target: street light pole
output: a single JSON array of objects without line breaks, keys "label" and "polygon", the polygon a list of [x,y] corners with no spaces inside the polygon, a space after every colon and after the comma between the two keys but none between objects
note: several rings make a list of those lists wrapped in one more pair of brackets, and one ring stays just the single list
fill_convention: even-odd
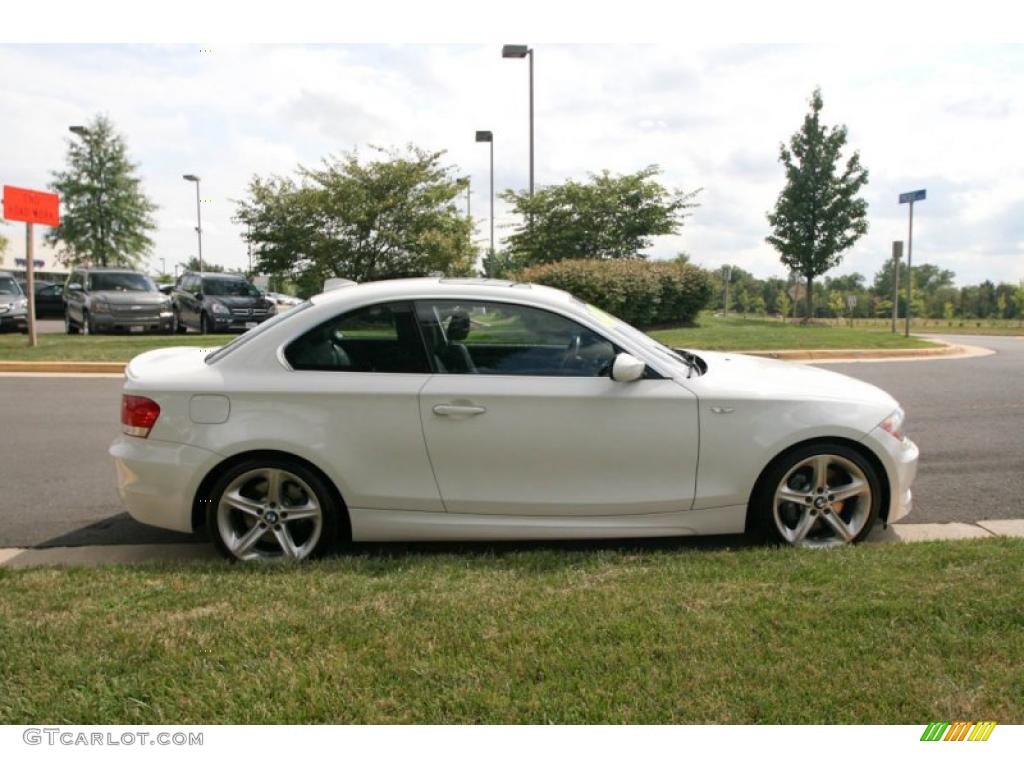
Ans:
[{"label": "street light pole", "polygon": [[202,241],[201,214],[200,187],[200,178],[193,174],[184,174],[183,179],[187,181],[194,182],[196,186],[197,225],[196,229],[198,242],[198,251],[199,271],[203,272]]},{"label": "street light pole", "polygon": [[502,50],[502,58],[529,58],[529,193],[532,198],[534,192],[534,163],[535,155],[534,132],[534,50],[526,45],[503,45]]},{"label": "street light pole", "polygon": [[494,139],[492,131],[477,131],[475,135],[477,143],[488,143],[490,146],[490,253],[493,257],[495,253],[494,218]]}]

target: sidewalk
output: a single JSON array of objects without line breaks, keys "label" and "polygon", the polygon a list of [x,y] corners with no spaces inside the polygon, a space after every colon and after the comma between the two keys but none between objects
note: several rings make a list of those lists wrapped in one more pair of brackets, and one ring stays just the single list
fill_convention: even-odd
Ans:
[{"label": "sidewalk", "polygon": [[[128,565],[150,563],[220,561],[219,557],[210,543],[191,543],[187,544],[119,545],[48,548],[44,549],[18,548],[0,549],[0,568],[19,568],[39,566],[73,566]],[[1024,519],[987,520],[976,523],[910,524],[894,524],[886,529],[876,528],[868,539],[868,543],[904,543],[982,538],[1001,536],[1024,538]]]}]

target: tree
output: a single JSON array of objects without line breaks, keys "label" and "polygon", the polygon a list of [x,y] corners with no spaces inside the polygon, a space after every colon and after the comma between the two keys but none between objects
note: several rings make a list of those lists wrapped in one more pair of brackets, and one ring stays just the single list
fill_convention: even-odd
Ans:
[{"label": "tree", "polygon": [[185,271],[200,272],[198,271],[211,272],[216,272],[220,273],[226,271],[222,265],[210,262],[204,259],[200,268],[200,263],[198,257],[192,256],[187,261],[179,263],[179,266]]},{"label": "tree", "polygon": [[788,295],[785,291],[781,291],[776,297],[775,302],[776,310],[784,320],[789,314],[792,308],[792,303]]},{"label": "tree", "polygon": [[829,303],[829,309],[834,316],[838,318],[842,317],[846,307],[844,295],[839,290],[834,290],[829,293],[828,299]]},{"label": "tree", "polygon": [[521,267],[569,259],[608,259],[643,258],[642,250],[650,247],[654,236],[678,234],[689,211],[697,205],[693,200],[700,190],[689,192],[668,189],[656,179],[661,170],[655,165],[631,174],[613,175],[607,171],[590,175],[587,182],[568,180],[562,184],[541,188],[532,196],[524,191],[506,190],[501,197],[511,204],[522,222],[507,239],[511,259]]},{"label": "tree", "polygon": [[100,114],[86,128],[84,134],[69,140],[65,170],[53,172],[51,186],[61,196],[64,210],[59,226],[46,233],[45,242],[56,247],[57,258],[69,267],[85,262],[95,266],[136,266],[151,250],[153,243],[149,235],[156,227],[152,214],[158,209],[143,193],[136,165],[129,160],[125,143],[109,120]]},{"label": "tree", "polygon": [[847,138],[847,128],[841,125],[830,128],[821,124],[820,115],[823,104],[820,89],[815,89],[810,101],[811,111],[806,115],[800,130],[792,136],[789,147],[781,144],[779,158],[786,171],[786,183],[767,219],[774,232],[765,239],[778,250],[783,264],[801,274],[807,280],[806,318],[813,316],[813,279],[839,264],[843,255],[867,230],[867,202],[856,195],[868,181],[868,172],[860,166],[859,152],[851,153],[841,172],[837,169]]},{"label": "tree", "polygon": [[452,275],[470,275],[477,253],[470,240],[471,224],[457,205],[465,191],[467,181],[441,162],[443,152],[428,152],[410,145],[405,153],[372,148],[381,156],[365,162],[354,152],[326,159],[321,168],[298,167],[295,179],[274,176],[266,179],[254,176],[250,183],[248,199],[237,204],[235,222],[247,225],[259,272],[288,274],[304,293],[332,276],[361,281],[426,275],[434,271]]}]

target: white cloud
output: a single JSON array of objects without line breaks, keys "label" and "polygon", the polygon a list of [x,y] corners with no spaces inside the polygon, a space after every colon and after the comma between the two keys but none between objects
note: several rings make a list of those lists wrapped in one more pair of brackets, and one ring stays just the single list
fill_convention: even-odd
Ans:
[{"label": "white cloud", "polygon": [[[766,214],[782,185],[777,146],[798,128],[812,88],[823,87],[826,121],[846,124],[869,172],[870,231],[839,269],[873,275],[889,253],[891,240],[906,238],[906,207],[895,202],[899,191],[926,186],[930,197],[916,208],[914,257],[955,269],[959,282],[1024,278],[1024,223],[1020,185],[1024,163],[1019,147],[1024,111],[1024,51],[1018,47],[933,47],[739,46],[700,50],[687,45],[539,46],[536,55],[536,183],[551,183],[605,169],[622,173],[658,163],[668,184],[686,189],[702,187],[701,204],[679,237],[659,239],[651,253],[664,258],[684,249],[707,267],[733,261],[762,276],[784,272],[766,238]],[[231,215],[252,174],[284,173],[357,146],[415,144],[449,151],[449,161],[472,175],[478,242],[487,242],[488,147],[473,142],[475,129],[494,130],[497,189],[527,187],[527,62],[501,59],[497,46],[217,46],[210,54],[193,46],[0,46],[0,167],[4,183],[45,188],[50,170],[61,166],[68,126],[105,111],[125,135],[149,194],[160,207],[154,257],[174,264],[195,252],[194,192],[180,174],[197,173],[203,181],[204,257],[237,267],[245,265],[245,249]],[[499,199],[496,216],[499,236],[515,223]],[[15,250],[23,247],[20,227],[5,228]]]}]

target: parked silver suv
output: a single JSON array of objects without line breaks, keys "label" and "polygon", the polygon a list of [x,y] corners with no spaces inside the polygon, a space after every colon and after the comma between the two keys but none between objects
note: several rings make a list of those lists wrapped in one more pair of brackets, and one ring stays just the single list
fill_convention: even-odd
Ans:
[{"label": "parked silver suv", "polygon": [[168,333],[172,331],[173,315],[170,299],[158,291],[152,280],[142,273],[122,268],[78,268],[71,273],[65,286],[65,325],[67,334],[88,334],[117,331],[132,332],[161,332]]},{"label": "parked silver suv", "polygon": [[13,330],[19,330],[27,333],[27,310],[28,302],[14,276],[7,272],[0,272],[0,331]]}]

